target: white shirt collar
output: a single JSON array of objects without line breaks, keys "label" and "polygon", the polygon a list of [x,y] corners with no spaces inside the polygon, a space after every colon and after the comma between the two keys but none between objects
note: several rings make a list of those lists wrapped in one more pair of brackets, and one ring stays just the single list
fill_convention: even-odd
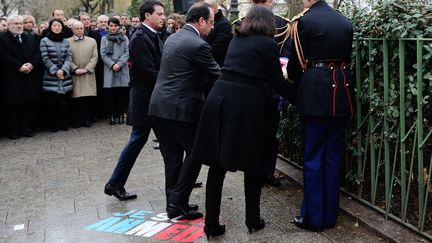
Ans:
[{"label": "white shirt collar", "polygon": [[151,27],[147,25],[143,22],[142,24],[153,32],[157,34],[157,31],[155,30]]},{"label": "white shirt collar", "polygon": [[196,27],[191,24],[187,23],[189,24],[185,24],[192,27],[197,33],[199,37],[201,37],[200,34],[200,33]]},{"label": "white shirt collar", "polygon": [[80,37],[79,37],[75,35],[74,34],[74,38],[77,42],[79,40],[83,40],[85,36],[84,35]]}]

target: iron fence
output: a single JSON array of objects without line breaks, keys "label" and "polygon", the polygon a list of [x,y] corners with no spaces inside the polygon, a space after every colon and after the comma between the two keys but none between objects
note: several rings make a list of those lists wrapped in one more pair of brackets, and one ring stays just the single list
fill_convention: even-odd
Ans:
[{"label": "iron fence", "polygon": [[[385,218],[390,218],[403,224],[432,241],[432,209],[431,200],[432,192],[431,183],[432,161],[432,106],[430,102],[432,94],[432,39],[419,37],[415,38],[402,38],[398,40],[379,38],[356,39],[351,69],[356,78],[356,115],[347,133],[347,154],[342,176],[342,189],[353,197],[383,214]],[[289,106],[283,113],[279,135],[282,155],[296,165],[302,166],[302,149],[299,122],[299,118],[293,106]]]}]

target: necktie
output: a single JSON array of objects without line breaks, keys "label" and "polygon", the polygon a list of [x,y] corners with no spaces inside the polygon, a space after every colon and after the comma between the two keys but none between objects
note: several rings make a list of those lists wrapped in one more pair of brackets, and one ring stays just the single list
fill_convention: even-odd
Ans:
[{"label": "necktie", "polygon": [[15,38],[18,43],[22,44],[22,40],[20,35],[16,35]]}]

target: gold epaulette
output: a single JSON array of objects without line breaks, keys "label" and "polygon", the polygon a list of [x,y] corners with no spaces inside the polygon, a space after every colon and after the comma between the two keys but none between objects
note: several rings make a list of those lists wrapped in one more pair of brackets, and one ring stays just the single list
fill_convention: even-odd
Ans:
[{"label": "gold epaulette", "polygon": [[[278,38],[282,37],[282,40],[277,43],[280,48],[279,53],[279,54],[282,53],[283,48],[285,43],[289,38],[291,34],[291,27],[290,22],[289,20],[284,18],[287,22],[286,25],[282,26],[283,27],[276,28],[277,32],[281,31],[280,33],[276,33],[274,36],[275,40]],[[278,40],[280,40],[279,38]]]},{"label": "gold epaulette", "polygon": [[295,16],[291,19],[291,22],[295,22],[296,21],[302,17],[303,17],[306,12],[309,11],[309,8],[307,8],[302,11],[302,12]]},{"label": "gold epaulette", "polygon": [[292,18],[292,28],[291,35],[294,41],[294,45],[297,55],[299,62],[303,70],[303,72],[306,68],[307,64],[307,60],[305,59],[301,44],[300,39],[298,32],[298,21],[302,16],[303,18],[304,14],[310,9],[305,9],[304,11]]}]

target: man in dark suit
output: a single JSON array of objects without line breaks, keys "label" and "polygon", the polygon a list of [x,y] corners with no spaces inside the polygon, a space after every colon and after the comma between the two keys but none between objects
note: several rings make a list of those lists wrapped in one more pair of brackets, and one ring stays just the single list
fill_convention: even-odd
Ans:
[{"label": "man in dark suit", "polygon": [[[213,27],[214,19],[214,14],[208,4],[200,2],[193,5],[188,12],[186,18],[187,24],[179,31],[169,37],[165,43],[161,63],[161,69],[150,102],[149,115],[154,117],[155,123],[155,132],[160,144],[160,149],[164,158],[166,182],[167,210],[168,218],[180,217],[191,219],[202,217],[202,213],[196,212],[197,206],[190,207],[188,200],[202,164],[192,162],[189,158],[193,145],[197,126],[204,103],[203,92],[204,78],[205,74],[214,81],[219,75],[220,69],[211,54],[211,47],[201,38],[205,38]],[[183,161],[184,151],[186,155]]]},{"label": "man in dark suit", "polygon": [[[278,109],[279,97],[270,87],[266,87],[266,92],[268,92],[270,98],[268,100],[269,113],[267,117],[267,125],[270,129],[266,136],[269,142],[261,149],[267,151],[265,159],[266,163],[265,164],[266,179],[265,180],[266,184],[277,187],[281,185],[280,181],[274,177],[274,173],[276,164],[278,149],[277,130],[278,132],[280,117],[280,112]],[[290,21],[278,15],[275,15],[276,32],[275,36],[275,40],[278,44],[279,50],[279,56],[282,58],[288,58],[291,54],[290,27]],[[274,0],[251,0],[251,4],[262,4],[271,9]],[[241,25],[241,19],[234,21],[233,25],[237,27]]]},{"label": "man in dark suit", "polygon": [[[219,3],[215,0],[205,0],[204,2],[209,4],[215,14],[215,18],[214,27],[208,35],[205,40],[211,47],[213,57],[220,67],[222,68],[228,47],[230,43],[233,36],[231,24],[228,19],[224,16],[222,12],[219,8]],[[205,94],[206,98],[212,87],[212,83],[206,83],[205,88]]]},{"label": "man in dark suit", "polygon": [[41,85],[38,74],[37,69],[41,65],[41,60],[39,48],[37,41],[34,36],[23,32],[23,17],[15,15],[8,18],[8,28],[7,32],[0,35],[0,64],[2,67],[2,82],[0,83],[2,92],[1,96],[6,108],[6,124],[10,139],[17,139],[19,136],[32,137],[32,122],[34,107],[35,103],[40,99]]},{"label": "man in dark suit", "polygon": [[162,42],[159,37],[157,31],[163,26],[165,18],[163,4],[155,0],[147,0],[141,5],[140,10],[141,19],[144,20],[132,37],[129,46],[130,54],[130,58],[132,62],[131,72],[130,93],[130,100],[128,109],[127,124],[133,126],[129,142],[125,147],[122,152],[116,167],[109,181],[105,187],[105,193],[109,195],[113,195],[121,200],[126,200],[136,198],[136,194],[130,194],[125,191],[124,186],[131,170],[140,152],[147,141],[152,125],[148,115],[148,108],[152,92],[156,81],[160,66],[162,50]]},{"label": "man in dark suit", "polygon": [[233,36],[232,32],[232,28],[230,23],[228,19],[224,16],[222,12],[219,8],[219,3],[215,0],[205,0],[204,2],[208,3],[212,8],[215,14],[215,21],[213,30],[209,33],[206,39],[212,49],[212,54],[215,60],[221,68],[222,67],[226,54],[229,45]]},{"label": "man in dark suit", "polygon": [[293,222],[299,227],[319,232],[325,228],[335,227],[339,208],[339,176],[340,166],[344,162],[345,146],[345,129],[347,121],[354,113],[353,109],[354,87],[347,69],[352,49],[353,30],[351,22],[344,16],[333,9],[323,0],[303,0],[304,7],[309,9],[294,18],[293,31],[295,51],[290,59],[288,66],[288,75],[299,85],[295,104],[298,112],[301,116],[304,156],[303,172],[304,178],[304,193],[300,216],[295,217]]}]

